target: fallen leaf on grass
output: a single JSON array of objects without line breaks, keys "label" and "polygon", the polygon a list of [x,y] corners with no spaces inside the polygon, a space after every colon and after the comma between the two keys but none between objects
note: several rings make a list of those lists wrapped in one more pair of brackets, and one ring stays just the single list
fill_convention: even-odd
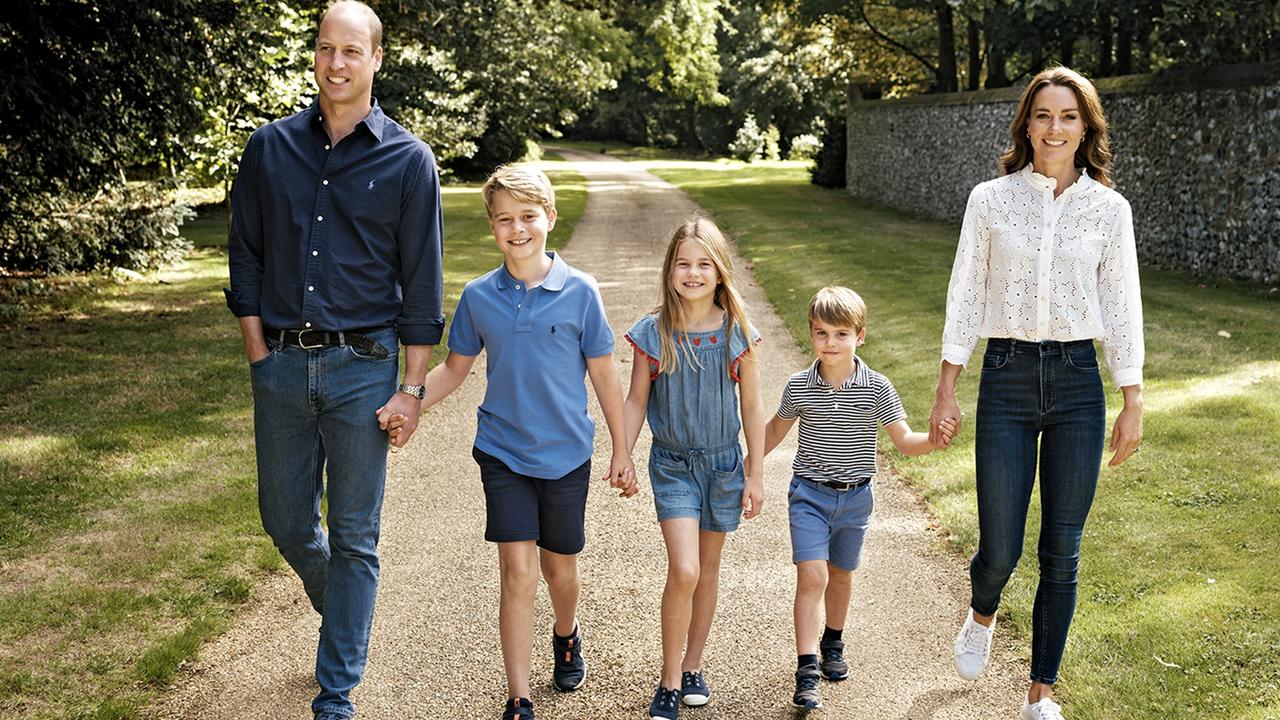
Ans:
[{"label": "fallen leaf on grass", "polygon": [[1166,668],[1177,669],[1181,669],[1180,665],[1173,663],[1167,662],[1160,658],[1159,656],[1153,655],[1153,659],[1154,659],[1162,666]]}]

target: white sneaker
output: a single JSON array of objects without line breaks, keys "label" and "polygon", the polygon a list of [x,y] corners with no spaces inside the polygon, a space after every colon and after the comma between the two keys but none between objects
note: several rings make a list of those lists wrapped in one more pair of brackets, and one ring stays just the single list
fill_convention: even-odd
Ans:
[{"label": "white sneaker", "polygon": [[967,618],[954,643],[954,667],[960,677],[967,680],[976,680],[982,673],[988,661],[994,630],[994,620],[991,627],[983,626],[974,619],[972,608],[970,609]]},{"label": "white sneaker", "polygon": [[1064,720],[1060,706],[1049,698],[1044,698],[1033,704],[1031,704],[1024,700],[1020,715],[1021,720]]}]

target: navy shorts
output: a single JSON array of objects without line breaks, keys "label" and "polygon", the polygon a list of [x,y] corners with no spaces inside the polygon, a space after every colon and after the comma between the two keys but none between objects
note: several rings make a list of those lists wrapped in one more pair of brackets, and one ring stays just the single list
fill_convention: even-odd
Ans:
[{"label": "navy shorts", "polygon": [[586,503],[590,478],[590,460],[561,478],[550,480],[523,475],[512,470],[502,461],[473,447],[473,457],[479,466],[486,502],[487,523],[484,537],[486,541],[498,543],[534,540],[539,547],[558,554],[573,555],[581,552],[585,544],[584,526]]}]

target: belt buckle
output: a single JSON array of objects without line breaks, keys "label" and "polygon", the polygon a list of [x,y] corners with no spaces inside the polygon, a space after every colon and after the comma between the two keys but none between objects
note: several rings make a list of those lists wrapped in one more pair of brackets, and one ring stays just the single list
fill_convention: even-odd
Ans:
[{"label": "belt buckle", "polygon": [[[324,347],[323,336],[323,331],[311,329],[306,329],[298,331],[298,346],[302,349],[315,349]],[[303,338],[306,332],[311,332],[322,333],[321,341],[315,344],[311,345],[306,344]]]},{"label": "belt buckle", "polygon": [[842,483],[841,486],[837,486],[833,485],[833,489],[837,492],[847,492],[853,488],[853,483]]}]

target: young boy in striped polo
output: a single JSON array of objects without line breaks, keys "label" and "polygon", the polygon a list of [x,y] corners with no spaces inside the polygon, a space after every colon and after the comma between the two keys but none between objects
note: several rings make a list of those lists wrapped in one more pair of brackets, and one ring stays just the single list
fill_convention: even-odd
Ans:
[{"label": "young boy in striped polo", "polygon": [[[937,447],[930,443],[928,433],[911,431],[901,401],[890,381],[856,356],[856,347],[864,342],[866,307],[860,296],[848,288],[832,286],[821,289],[807,307],[812,346],[817,359],[810,367],[789,377],[776,415],[766,425],[765,454],[774,449],[798,418],[800,422],[799,439],[788,496],[793,559],[798,574],[794,610],[798,665],[793,705],[804,708],[820,708],[819,677],[834,681],[846,679],[849,670],[843,656],[842,632],[850,603],[852,572],[858,567],[862,546],[874,505],[871,481],[877,470],[877,427],[883,426],[899,451],[906,455],[920,455],[945,446],[955,431],[954,420],[943,426],[943,439]],[[826,626],[819,639],[819,603],[827,608]]]}]

